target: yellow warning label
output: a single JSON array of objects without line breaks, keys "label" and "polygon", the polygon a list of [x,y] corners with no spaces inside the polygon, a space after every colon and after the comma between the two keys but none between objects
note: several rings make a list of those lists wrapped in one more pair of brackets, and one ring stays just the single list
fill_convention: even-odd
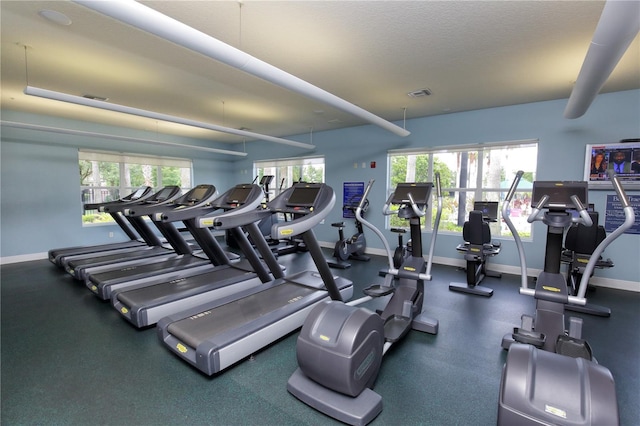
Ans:
[{"label": "yellow warning label", "polygon": [[547,286],[542,286],[543,289],[547,291],[556,292],[560,292],[561,290],[559,288]]},{"label": "yellow warning label", "polygon": [[416,271],[416,269],[412,267],[403,267],[404,270],[414,272]]},{"label": "yellow warning label", "polygon": [[321,340],[328,341],[330,340],[330,338],[324,335],[321,335],[319,336]]},{"label": "yellow warning label", "polygon": [[122,314],[127,314],[129,312],[127,308],[126,307],[122,307],[120,310]]},{"label": "yellow warning label", "polygon": [[176,346],[176,348],[179,352],[184,353],[186,353],[188,350],[186,346],[181,343],[178,343]]},{"label": "yellow warning label", "polygon": [[545,404],[545,412],[549,413],[556,416],[566,419],[567,418],[567,414],[565,410]]},{"label": "yellow warning label", "polygon": [[201,221],[201,225],[204,226],[213,226],[214,222],[213,218],[210,218],[206,219],[202,219]]},{"label": "yellow warning label", "polygon": [[289,235],[293,234],[294,230],[290,228],[288,229],[284,229],[280,230],[280,235],[286,236]]}]

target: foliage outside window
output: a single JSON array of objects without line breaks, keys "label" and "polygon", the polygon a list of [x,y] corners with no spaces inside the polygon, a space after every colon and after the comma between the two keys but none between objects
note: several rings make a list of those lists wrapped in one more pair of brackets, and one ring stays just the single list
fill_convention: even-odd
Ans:
[{"label": "foliage outside window", "polygon": [[[97,203],[114,201],[134,191],[141,186],[149,186],[157,190],[168,185],[176,185],[187,191],[192,185],[192,171],[191,160],[184,159],[134,155],[130,154],[80,150],[79,155],[79,168],[82,203]],[[113,222],[111,215],[93,210],[83,211],[83,224],[91,224],[109,222]]]},{"label": "foliage outside window", "polygon": [[[418,151],[392,151],[388,153],[389,171],[389,193],[401,182],[434,182],[434,173],[439,171],[443,196],[443,209],[438,232],[450,232],[461,233],[464,222],[466,221],[475,201],[499,201],[499,213],[498,222],[490,224],[493,237],[506,236],[511,234],[500,214],[505,196],[518,170],[525,171],[510,206],[510,217],[522,238],[531,237],[531,226],[526,219],[531,210],[531,190],[537,166],[537,141],[525,141],[485,144],[472,146],[452,147]],[[430,215],[426,218],[430,225],[428,229],[432,229],[435,218],[437,205],[436,192],[434,188]],[[407,221],[394,216],[390,218],[390,227],[408,227]]]},{"label": "foliage outside window", "polygon": [[269,196],[271,200],[282,191],[297,182],[319,183],[323,183],[325,170],[324,157],[309,157],[307,158],[297,158],[260,161],[254,162],[254,176],[256,176],[256,182],[260,182],[263,176],[268,175],[275,176],[269,188]]}]

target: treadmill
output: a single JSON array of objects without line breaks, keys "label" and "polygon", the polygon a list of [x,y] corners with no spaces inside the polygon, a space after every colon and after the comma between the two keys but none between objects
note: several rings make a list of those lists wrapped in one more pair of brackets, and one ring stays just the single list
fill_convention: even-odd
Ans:
[{"label": "treadmill", "polygon": [[[143,246],[145,243],[132,227],[132,223],[127,223],[119,212],[109,212],[112,217],[129,238],[129,241],[114,243],[85,246],[76,246],[64,248],[58,248],[49,250],[48,255],[48,259],[57,266],[63,268],[61,261],[62,257],[76,255],[103,252],[110,250],[139,246]],[[124,205],[139,202],[153,195],[152,187],[142,186],[135,191],[115,201],[100,203],[86,203],[82,206],[85,211],[92,210],[104,211],[105,206],[110,205]]]},{"label": "treadmill", "polygon": [[[149,230],[147,237],[156,240],[148,246],[136,249],[127,252],[73,260],[66,265],[65,270],[75,278],[82,281],[86,280],[86,272],[92,272],[93,268],[141,259],[149,259],[156,256],[172,256],[179,246],[179,254],[191,253],[192,249],[180,235],[177,229],[171,223],[160,227],[156,221],[154,223],[162,235],[169,241],[171,245],[163,244],[157,236],[151,232],[149,228],[141,218],[147,216],[158,207],[152,203],[144,206],[132,206],[124,209],[124,215],[135,217]],[[169,209],[181,209],[206,204],[213,200],[217,194],[214,185],[199,185],[164,206]]]},{"label": "treadmill", "polygon": [[[69,255],[60,257],[58,261],[62,268],[66,270],[71,261],[82,259],[96,258],[101,256],[134,251],[148,246],[161,245],[162,243],[156,234],[150,228],[142,217],[125,217],[145,243],[138,246],[129,247],[101,252],[93,252],[81,254]],[[176,186],[170,186],[163,189],[143,200],[124,204],[117,203],[104,205],[101,210],[117,216],[123,216],[125,211],[129,208],[140,204],[155,203],[168,203],[180,196],[180,188]]]},{"label": "treadmill", "polygon": [[[252,239],[259,230],[251,215],[261,203],[263,196],[260,186],[253,184],[241,184],[233,188],[211,203],[213,207],[227,212],[214,212],[196,217],[192,214],[186,215],[179,211],[162,212],[154,216],[155,221],[171,222],[181,220],[213,262],[218,264],[207,272],[190,276],[176,270],[177,276],[164,277],[161,283],[142,283],[120,289],[111,289],[111,301],[115,308],[130,322],[137,327],[144,327],[152,325],[165,316],[206,303],[226,297],[237,292],[251,288],[272,280],[269,270],[276,270],[282,276],[282,270],[273,256],[265,262],[273,262],[267,267],[257,254],[240,226],[244,224]],[[246,259],[232,263],[226,257],[220,245],[212,235],[209,229],[217,220],[217,214],[232,218],[239,216],[245,218],[248,212],[249,218],[230,227]]]},{"label": "treadmill", "polygon": [[[286,190],[267,205],[267,214],[295,213],[297,217],[294,221],[275,223],[272,228],[272,237],[278,239],[284,237],[301,236],[308,249],[319,272],[305,271],[285,277],[277,277],[273,281],[226,298],[174,314],[160,320],[157,326],[158,336],[171,351],[207,375],[213,375],[232,365],[300,327],[311,309],[322,301],[330,299],[337,300],[350,299],[353,293],[353,285],[349,280],[333,276],[312,229],[328,215],[335,203],[335,192],[325,184],[313,184],[299,183]],[[230,225],[225,217],[218,217],[216,227],[223,228]],[[259,249],[263,256],[269,255],[270,249],[263,252],[264,248],[260,244]],[[253,214],[258,218],[260,211]]]},{"label": "treadmill", "polygon": [[[225,259],[220,257],[220,251],[204,250],[206,256],[202,257],[196,254],[177,255],[170,259],[130,265],[124,265],[116,269],[87,273],[86,284],[89,289],[100,298],[104,300],[110,300],[113,291],[138,288],[209,272],[216,266],[228,263]],[[186,220],[204,215],[221,208],[238,209],[238,211],[248,211],[256,209],[260,205],[263,195],[251,185],[236,185],[232,190],[225,193],[211,204],[195,210],[191,209],[191,216],[180,210],[180,216]],[[152,219],[162,221],[164,216],[157,217],[152,214]],[[227,200],[234,201],[230,204]],[[156,213],[162,213],[161,209]],[[224,257],[229,258],[229,254]]]}]

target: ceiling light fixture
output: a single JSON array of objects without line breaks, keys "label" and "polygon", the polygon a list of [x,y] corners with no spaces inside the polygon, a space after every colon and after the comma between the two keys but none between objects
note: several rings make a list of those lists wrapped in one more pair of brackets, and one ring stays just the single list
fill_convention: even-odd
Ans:
[{"label": "ceiling light fixture", "polygon": [[46,9],[42,9],[37,13],[42,17],[47,20],[60,25],[67,26],[71,25],[72,21],[69,17],[62,13],[52,10]]},{"label": "ceiling light fixture", "polygon": [[584,61],[564,112],[564,117],[570,119],[579,118],[585,113],[628,48],[640,30],[640,1],[626,1],[608,0],[605,5]]},{"label": "ceiling light fixture", "polygon": [[74,0],[74,2],[127,24],[194,51],[277,85],[324,103],[360,118],[402,137],[408,136],[410,132],[378,116],[284,71],[174,19],[137,2],[125,0],[100,1]]},{"label": "ceiling light fixture", "polygon": [[171,146],[178,147],[184,149],[189,149],[210,152],[220,154],[245,157],[248,153],[242,152],[205,147],[194,145],[188,145],[162,141],[137,138],[100,133],[69,129],[46,126],[33,124],[8,121],[0,121],[0,126],[28,130],[32,130],[69,135],[85,137],[94,137],[120,141],[143,143],[149,144]]},{"label": "ceiling light fixture", "polygon": [[246,137],[252,139],[256,139],[308,149],[316,149],[314,145],[304,143],[276,137],[216,125],[159,113],[102,101],[39,88],[31,86],[27,86],[24,91],[25,94],[38,97],[106,110],[144,117],[164,121],[215,131]]}]

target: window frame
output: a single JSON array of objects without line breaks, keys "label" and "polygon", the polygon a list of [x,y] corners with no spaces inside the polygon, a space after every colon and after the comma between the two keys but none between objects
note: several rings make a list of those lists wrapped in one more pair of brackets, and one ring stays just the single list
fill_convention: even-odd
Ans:
[{"label": "window frame", "polygon": [[[498,223],[492,224],[492,235],[495,239],[510,238],[510,232],[502,224],[500,214],[504,197],[508,191],[509,187],[491,187],[483,188],[484,167],[487,153],[493,150],[520,148],[536,148],[535,164],[527,166],[534,170],[527,170],[535,178],[537,167],[538,139],[520,140],[460,145],[443,146],[430,148],[396,149],[387,151],[387,197],[394,190],[392,180],[394,176],[393,163],[393,157],[408,155],[427,155],[427,172],[426,181],[434,181],[434,167],[438,154],[465,153],[476,153],[475,182],[469,181],[469,187],[461,187],[459,181],[460,174],[459,164],[453,172],[456,186],[452,186],[445,182],[442,187],[444,202],[448,193],[454,197],[453,203],[457,205],[454,212],[458,216],[460,193],[465,193],[465,200],[487,200],[500,202]],[[423,231],[431,231],[435,217],[437,205],[435,200],[436,194],[435,189],[433,193],[434,201],[424,220],[429,226],[423,226]],[[443,229],[442,225],[448,222],[441,217],[439,233],[454,235],[462,235],[462,226],[455,224],[451,226],[461,228],[457,230]],[[532,241],[533,227],[527,223],[528,228],[524,233],[523,241]],[[517,168],[509,167],[505,179],[512,179],[515,175]],[[465,202],[464,218],[468,217],[468,213],[472,208],[472,204]],[[524,197],[531,192],[531,189],[524,188],[516,192]],[[387,229],[392,226],[398,227],[391,224],[391,218],[387,218],[385,225]],[[490,198],[485,194],[495,194],[499,196]]]},{"label": "window frame", "polygon": [[[322,174],[322,178],[320,182],[315,181],[312,183],[324,183],[326,175],[326,165],[324,156],[309,156],[305,157],[295,157],[278,159],[262,160],[253,161],[253,174],[255,182],[259,182],[265,174],[267,175],[274,174],[274,179],[269,189],[269,196],[271,200],[280,193],[281,189],[285,189],[294,184],[294,168],[301,167],[300,176],[304,176],[304,166],[310,166],[314,167],[321,166]],[[286,176],[284,176],[285,182],[282,183],[283,176],[281,171],[285,166],[287,169]],[[265,169],[270,169],[269,173],[264,172]]]},{"label": "window frame", "polygon": [[[151,171],[156,184],[147,184],[157,191],[163,186],[163,167],[173,167],[181,169],[188,169],[187,183],[183,183],[181,179],[181,188],[183,192],[190,189],[193,184],[193,166],[192,159],[171,157],[108,151],[78,149],[78,168],[85,161],[117,164],[118,176],[118,185],[111,185],[95,184],[95,175],[92,184],[83,184],[82,175],[80,179],[80,191],[83,204],[87,203],[116,200],[136,190],[141,185],[132,185],[130,181],[129,167],[133,165],[150,166],[156,169]],[[82,210],[82,226],[97,226],[116,223],[108,213],[101,213],[95,210]],[[97,191],[103,194],[97,201],[93,194],[90,199],[86,199],[87,190],[92,194]],[[183,178],[186,171],[181,171],[181,178]]]}]

